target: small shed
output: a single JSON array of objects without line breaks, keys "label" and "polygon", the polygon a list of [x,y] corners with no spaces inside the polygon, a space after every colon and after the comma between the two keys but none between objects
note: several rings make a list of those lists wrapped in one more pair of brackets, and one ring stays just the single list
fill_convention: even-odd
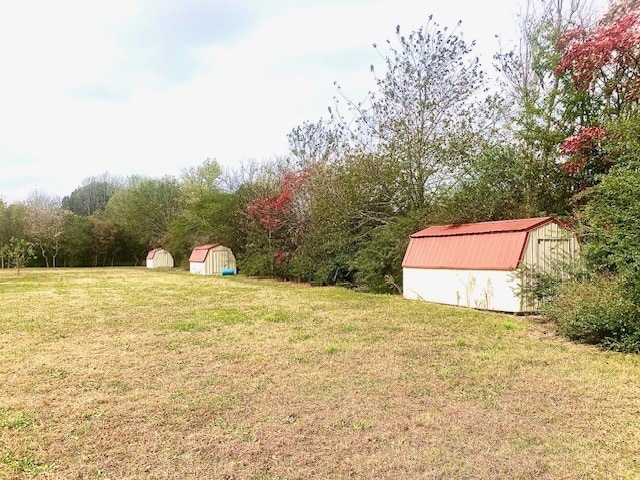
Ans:
[{"label": "small shed", "polygon": [[537,306],[528,304],[520,291],[521,282],[527,279],[518,271],[532,271],[551,273],[576,257],[579,248],[575,234],[552,217],[535,218],[453,225],[432,226],[411,235],[402,265],[403,269],[403,297],[410,299],[417,299],[439,303],[515,313],[535,311]]},{"label": "small shed", "polygon": [[234,274],[237,272],[236,259],[231,249],[221,244],[208,244],[195,247],[192,251],[189,259],[190,265],[190,272],[203,275],[213,275]]},{"label": "small shed", "polygon": [[172,255],[167,251],[161,248],[157,248],[148,252],[146,259],[146,264],[147,268],[174,268],[174,261]]}]

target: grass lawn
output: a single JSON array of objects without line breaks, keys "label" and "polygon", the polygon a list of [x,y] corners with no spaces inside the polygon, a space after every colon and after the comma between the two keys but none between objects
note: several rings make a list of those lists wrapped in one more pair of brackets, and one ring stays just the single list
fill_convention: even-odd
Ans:
[{"label": "grass lawn", "polygon": [[395,479],[408,478],[609,479],[640,478],[640,356],[617,354],[567,342],[555,335],[552,326],[528,317],[517,317],[409,301],[393,296],[361,294],[338,288],[321,288],[236,277],[202,277],[179,271],[154,271],[141,268],[111,268],[14,271],[0,270],[0,478],[121,479]]}]

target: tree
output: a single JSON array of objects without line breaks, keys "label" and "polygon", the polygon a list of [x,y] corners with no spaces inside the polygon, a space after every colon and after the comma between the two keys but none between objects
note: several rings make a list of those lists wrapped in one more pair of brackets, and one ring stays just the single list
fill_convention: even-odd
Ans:
[{"label": "tree", "polygon": [[291,261],[300,243],[299,228],[299,221],[304,215],[304,207],[300,205],[298,195],[309,174],[305,172],[284,171],[278,182],[266,187],[272,190],[270,194],[253,196],[246,206],[246,221],[245,226],[250,237],[250,252],[254,257],[254,273],[287,276],[285,267],[280,266]]},{"label": "tree", "polygon": [[562,54],[559,45],[562,34],[566,29],[589,24],[593,14],[590,8],[590,0],[556,0],[548,2],[537,2],[533,0],[526,0],[520,19],[520,40],[514,49],[505,53],[501,52],[494,56],[496,69],[500,72],[500,85],[503,97],[511,108],[511,120],[509,124],[517,140],[536,152],[536,157],[544,164],[554,164],[557,156],[557,146],[566,136],[566,127],[564,118],[566,109],[565,86],[556,69]]},{"label": "tree", "polygon": [[[568,95],[565,104],[573,108],[567,108],[576,124],[570,134],[560,145],[560,150],[566,157],[564,168],[574,177],[578,191],[595,184],[601,174],[605,173],[615,164],[616,158],[608,154],[602,147],[608,129],[639,115],[640,95],[640,13],[637,2],[628,0],[619,2],[593,26],[572,28],[565,31],[560,38],[561,55],[555,71],[566,82]],[[610,138],[607,143],[616,142],[617,138]]]},{"label": "tree", "polygon": [[28,211],[26,205],[19,203],[11,204],[1,209],[0,210],[0,245],[4,245],[8,244],[11,237],[20,238],[25,238],[27,235],[27,225]]},{"label": "tree", "polygon": [[[117,227],[136,245],[142,250],[162,245],[168,240],[170,226],[182,210],[184,203],[180,185],[176,179],[167,176],[161,179],[145,179],[133,182],[131,186],[118,191],[110,200],[106,212],[106,217],[113,225]],[[143,252],[135,252],[135,258],[140,258]]]},{"label": "tree", "polygon": [[558,144],[558,152],[564,155],[563,167],[572,178],[575,204],[582,235],[582,256],[585,262],[584,269],[576,279],[561,286],[555,299],[548,304],[548,314],[560,324],[560,330],[572,338],[605,345],[610,348],[633,351],[640,350],[640,265],[638,258],[640,203],[640,165],[638,161],[640,125],[640,111],[638,104],[640,93],[640,24],[637,0],[625,0],[616,3],[596,24],[566,29],[560,37],[558,60],[554,71],[563,88],[559,94],[563,125],[567,134]]},{"label": "tree", "polygon": [[584,254],[592,264],[603,270],[620,275],[630,287],[633,286],[636,298],[640,299],[640,164],[634,163],[614,167],[608,175],[604,176],[599,184],[593,188],[589,195],[590,199],[584,210],[582,217],[586,224],[589,240],[584,249]]},{"label": "tree", "polygon": [[182,186],[187,202],[195,202],[203,195],[220,190],[219,184],[222,171],[221,167],[215,159],[208,158],[200,165],[196,167],[184,168],[181,175]]},{"label": "tree", "polygon": [[92,230],[93,226],[92,217],[85,216],[67,212],[64,218],[63,233],[61,241],[59,264],[69,267],[91,266],[96,264],[92,261]]},{"label": "tree", "polygon": [[237,195],[214,190],[200,196],[197,200],[185,207],[176,220],[170,225],[169,240],[167,247],[173,252],[174,260],[178,263],[194,246],[212,242],[221,243],[236,251],[240,249],[243,243],[241,238],[238,234],[238,219],[241,209]]},{"label": "tree", "polygon": [[28,210],[27,225],[28,234],[34,245],[38,247],[47,267],[51,266],[56,267],[56,261],[60,248],[60,244],[63,233],[63,229],[65,212],[61,208],[61,203],[59,198],[36,191],[27,198],[26,205]]},{"label": "tree", "polygon": [[233,193],[240,189],[243,185],[252,183],[256,181],[260,170],[260,165],[256,160],[252,159],[246,161],[241,161],[237,168],[230,168],[222,169],[222,172],[219,178],[219,185],[221,190],[229,193]]},{"label": "tree", "polygon": [[592,98],[591,103],[598,107],[599,116],[605,118],[627,118],[637,112],[640,90],[636,81],[640,67],[640,14],[632,2],[626,1],[619,3],[593,27],[587,28],[580,26],[564,31],[560,39],[561,57],[556,68],[557,74],[570,76],[571,82],[579,92],[588,92]]},{"label": "tree", "polygon": [[92,241],[91,246],[93,261],[92,263],[94,267],[107,265],[115,263],[115,258],[117,247],[116,242],[118,235],[118,231],[114,223],[107,218],[106,214],[95,214],[90,217],[92,225],[91,228],[91,237]]},{"label": "tree", "polygon": [[376,79],[377,91],[371,92],[366,103],[347,102],[355,118],[356,130],[352,132],[351,148],[357,152],[375,156],[378,162],[385,164],[391,175],[389,188],[395,193],[391,199],[393,210],[408,211],[427,207],[455,184],[468,159],[476,153],[483,137],[492,126],[494,109],[482,99],[485,90],[484,77],[477,59],[470,55],[473,44],[469,45],[455,32],[439,26],[430,17],[427,25],[406,36],[396,29],[397,47],[387,40],[388,53],[379,52],[385,59],[385,74]]},{"label": "tree", "polygon": [[563,217],[571,214],[570,204],[571,192],[569,179],[560,168],[551,168],[543,162],[538,161],[537,155],[524,145],[520,146],[507,144],[488,148],[471,162],[469,173],[461,180],[460,185],[446,201],[445,209],[449,213],[446,223],[474,222],[553,215]]},{"label": "tree", "polygon": [[[560,40],[567,29],[589,25],[593,14],[590,0],[556,0],[552,2],[539,2],[529,0],[525,3],[520,23],[520,40],[513,51],[497,54],[494,58],[500,77],[500,85],[509,109],[509,126],[513,136],[502,144],[510,144],[511,158],[502,167],[512,180],[521,179],[521,183],[511,183],[514,195],[503,192],[521,205],[527,205],[526,211],[531,215],[570,215],[572,207],[571,199],[576,190],[576,181],[572,180],[570,168],[564,168],[559,160],[562,155],[558,148],[566,138],[575,132],[579,110],[586,112],[591,110],[581,97],[577,95],[574,87],[557,72],[558,63],[562,57]],[[494,161],[483,154],[480,164],[488,161],[490,169]],[[521,215],[523,209],[517,208],[512,215]],[[504,184],[502,176],[498,174],[495,181]],[[490,203],[498,206],[499,199],[492,199]],[[480,191],[487,189],[478,184]]]},{"label": "tree", "polygon": [[19,239],[12,237],[6,247],[5,253],[8,258],[9,264],[15,268],[18,275],[20,275],[20,270],[26,266],[27,261],[35,256],[33,245],[25,239]]},{"label": "tree", "polygon": [[90,177],[84,180],[79,188],[75,189],[70,195],[63,198],[62,203],[63,208],[80,215],[89,216],[97,212],[103,211],[111,197],[121,186],[121,180],[111,177],[108,172],[96,177]]},{"label": "tree", "polygon": [[290,151],[300,168],[304,169],[319,163],[331,163],[344,157],[346,151],[345,124],[321,119],[314,123],[310,122],[305,122],[291,130],[288,135],[289,147]]}]

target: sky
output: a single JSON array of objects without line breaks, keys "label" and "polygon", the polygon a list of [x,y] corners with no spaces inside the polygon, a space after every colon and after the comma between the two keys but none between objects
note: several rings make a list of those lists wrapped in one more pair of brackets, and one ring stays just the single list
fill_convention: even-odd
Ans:
[{"label": "sky", "polygon": [[374,85],[370,65],[382,67],[383,60],[372,46],[394,39],[396,24],[407,34],[426,24],[429,14],[441,25],[452,28],[461,20],[459,30],[466,41],[476,40],[475,52],[490,70],[492,53],[515,43],[519,0],[306,0],[112,0],[108,1],[66,0],[3,0],[0,28],[0,195],[8,204],[26,199],[33,191],[63,197],[79,187],[84,179],[105,173],[125,177],[133,174],[153,177],[178,176],[182,170],[214,157],[223,167],[232,168],[247,160],[263,161],[288,154],[287,134],[300,123],[324,118],[337,93],[335,81],[352,100],[362,100]]}]

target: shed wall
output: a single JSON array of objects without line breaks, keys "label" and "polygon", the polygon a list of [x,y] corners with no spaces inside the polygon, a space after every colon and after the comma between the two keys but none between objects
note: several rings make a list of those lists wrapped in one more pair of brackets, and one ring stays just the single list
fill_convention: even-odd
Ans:
[{"label": "shed wall", "polygon": [[173,268],[174,264],[173,258],[171,254],[165,250],[160,250],[154,253],[153,259],[147,259],[147,268]]},{"label": "shed wall", "polygon": [[477,308],[508,312],[522,312],[520,297],[517,293],[519,283],[515,271],[481,270],[468,270],[403,268],[403,297],[409,299],[416,299],[444,304]]},{"label": "shed wall", "polygon": [[[525,267],[523,274],[525,283],[529,280],[530,271],[563,276],[563,274],[568,275],[567,269],[571,267],[577,257],[579,250],[576,234],[555,223],[549,223],[533,230],[529,233],[521,264]],[[541,305],[534,303],[524,305],[527,311],[537,311]]]},{"label": "shed wall", "polygon": [[223,269],[232,269],[236,272],[236,260],[231,250],[227,247],[220,245],[210,250],[204,263],[206,264],[206,274],[211,275],[221,275]]},{"label": "shed wall", "polygon": [[233,269],[234,273],[237,271],[236,260],[232,251],[227,247],[219,245],[208,251],[206,258],[203,262],[190,262],[190,272],[192,273],[204,275],[221,275],[223,269]]},{"label": "shed wall", "polygon": [[190,273],[204,275],[206,275],[206,267],[205,262],[190,262]]},{"label": "shed wall", "polygon": [[563,266],[562,264],[570,261],[576,257],[579,249],[575,234],[560,226],[554,223],[549,223],[531,231],[529,234],[522,261],[527,266],[534,267],[543,272],[548,273],[552,273]]}]

